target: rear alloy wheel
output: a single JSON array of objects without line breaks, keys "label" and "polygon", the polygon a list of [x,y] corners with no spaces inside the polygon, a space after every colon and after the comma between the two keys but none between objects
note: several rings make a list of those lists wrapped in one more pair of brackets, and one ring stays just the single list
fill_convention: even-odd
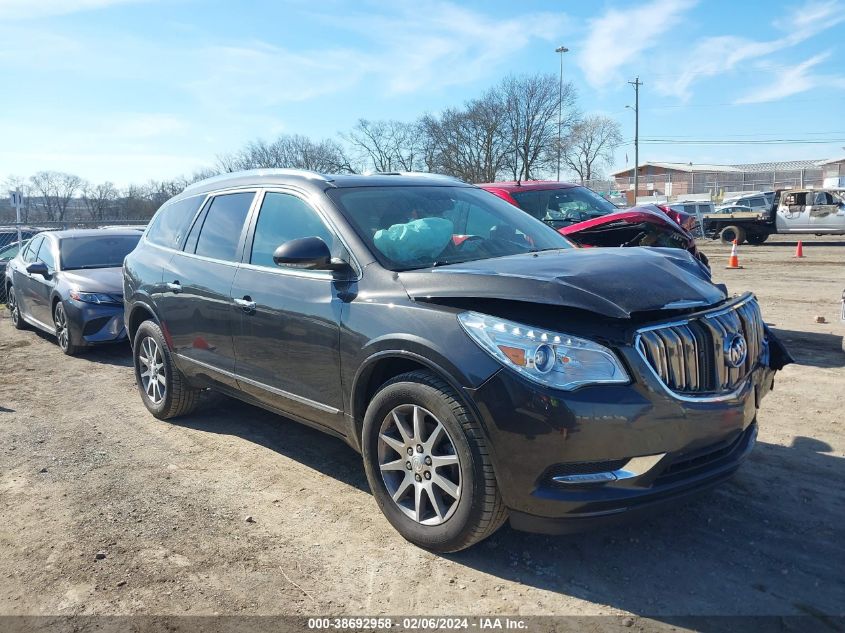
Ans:
[{"label": "rear alloy wheel", "polygon": [[13,326],[17,329],[20,330],[26,329],[26,324],[21,316],[16,294],[16,290],[14,286],[10,286],[7,290],[8,297],[7,298],[7,306],[9,310]]},{"label": "rear alloy wheel", "polygon": [[59,347],[67,355],[74,355],[79,353],[82,348],[72,343],[67,317],[62,301],[58,301],[55,306],[53,314],[55,327],[55,333]]},{"label": "rear alloy wheel", "polygon": [[367,408],[363,424],[362,445],[365,469],[375,500],[390,523],[408,541],[433,552],[455,552],[469,547],[494,533],[507,518],[507,512],[498,489],[483,431],[471,411],[463,405],[454,389],[444,380],[430,372],[420,370],[397,376],[380,387]]},{"label": "rear alloy wheel", "polygon": [[203,391],[190,386],[187,380],[175,365],[170,351],[166,344],[161,328],[152,321],[145,321],[139,327],[134,337],[133,350],[133,357],[136,380],[142,400],[147,409],[157,418],[163,420],[187,414],[195,409]]}]

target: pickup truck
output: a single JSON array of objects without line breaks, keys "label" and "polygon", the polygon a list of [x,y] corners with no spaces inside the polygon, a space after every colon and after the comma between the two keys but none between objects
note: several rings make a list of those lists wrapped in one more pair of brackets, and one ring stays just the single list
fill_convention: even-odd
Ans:
[{"label": "pickup truck", "polygon": [[845,199],[841,190],[829,189],[780,189],[775,192],[774,202],[770,207],[758,212],[753,210],[746,212],[713,212],[704,215],[705,234],[713,238],[720,238],[725,242],[761,244],[772,234],[779,233],[829,235],[845,235]]}]

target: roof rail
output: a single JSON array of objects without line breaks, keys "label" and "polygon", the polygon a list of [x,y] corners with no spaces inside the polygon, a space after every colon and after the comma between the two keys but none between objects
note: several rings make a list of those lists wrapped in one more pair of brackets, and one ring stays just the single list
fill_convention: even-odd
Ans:
[{"label": "roof rail", "polygon": [[437,180],[446,180],[454,182],[465,182],[460,179],[452,176],[428,172],[408,171],[376,171],[372,172],[366,172],[362,175],[373,176],[393,176],[416,177]]},{"label": "roof rail", "polygon": [[315,171],[290,168],[260,168],[258,169],[244,170],[225,173],[198,181],[189,185],[185,190],[186,191],[205,186],[217,182],[245,176],[261,176],[284,175],[297,176],[308,179],[326,182],[332,182],[332,178]]}]

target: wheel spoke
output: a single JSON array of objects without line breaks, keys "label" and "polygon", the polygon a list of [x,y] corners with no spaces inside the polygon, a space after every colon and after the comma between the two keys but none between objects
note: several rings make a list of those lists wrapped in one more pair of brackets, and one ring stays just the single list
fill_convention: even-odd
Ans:
[{"label": "wheel spoke", "polygon": [[413,479],[410,474],[406,474],[406,475],[395,491],[392,496],[393,500],[396,502],[403,496],[409,486],[413,484]]},{"label": "wheel spoke", "polygon": [[435,428],[432,432],[429,437],[424,444],[426,450],[430,453],[440,440],[442,437],[444,430],[444,428],[442,424],[438,422],[437,426]]},{"label": "wheel spoke", "polygon": [[392,449],[401,455],[405,454],[404,453],[405,447],[404,443],[396,439],[381,433],[380,439]]},{"label": "wheel spoke", "polygon": [[405,459],[399,459],[392,462],[385,463],[380,465],[380,471],[402,471],[406,470]]},{"label": "wheel spoke", "polygon": [[458,498],[459,490],[459,486],[436,472],[433,476],[431,481],[456,500]]},{"label": "wheel spoke", "polygon": [[442,521],[447,513],[449,508],[444,506],[441,496],[430,486],[425,490],[430,503],[439,520]]},{"label": "wheel spoke", "polygon": [[395,409],[392,413],[392,417],[395,425],[401,436],[404,444],[410,444],[412,440],[407,431],[404,424]]},{"label": "wheel spoke", "polygon": [[459,463],[458,457],[455,455],[443,455],[437,456],[431,455],[432,464],[435,469],[439,467],[458,465]]},{"label": "wheel spoke", "polygon": [[413,406],[413,439],[417,442],[422,442],[423,426],[424,414],[422,408],[418,406]]},{"label": "wheel spoke", "polygon": [[421,484],[416,484],[414,488],[415,498],[415,519],[418,523],[422,521],[423,492],[424,488]]}]

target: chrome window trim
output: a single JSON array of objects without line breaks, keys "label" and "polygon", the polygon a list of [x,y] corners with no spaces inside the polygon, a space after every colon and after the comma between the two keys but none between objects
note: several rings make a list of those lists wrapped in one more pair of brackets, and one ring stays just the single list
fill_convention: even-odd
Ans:
[{"label": "chrome window trim", "polygon": [[337,414],[342,412],[338,409],[330,406],[271,386],[242,376],[234,372],[230,372],[216,367],[210,364],[176,353],[175,355],[181,360],[190,362],[233,379],[244,382],[251,385],[299,403],[328,413]]},{"label": "chrome window trim", "polygon": [[[274,185],[264,187],[260,189],[255,211],[255,217],[250,219],[253,239],[258,220],[266,193],[280,193],[296,197],[313,209],[323,223],[342,245],[351,260],[349,263],[355,272],[355,276],[349,280],[359,281],[363,274],[363,268],[358,261],[348,243],[332,218],[328,216],[310,193],[293,186]],[[303,276],[302,273],[313,273],[305,276],[313,278],[312,274],[317,273],[328,279],[336,279],[331,271],[306,271],[293,269],[273,268],[253,264],[247,259],[251,257],[251,244],[245,244],[244,248],[243,263],[245,267],[296,276]]]}]

